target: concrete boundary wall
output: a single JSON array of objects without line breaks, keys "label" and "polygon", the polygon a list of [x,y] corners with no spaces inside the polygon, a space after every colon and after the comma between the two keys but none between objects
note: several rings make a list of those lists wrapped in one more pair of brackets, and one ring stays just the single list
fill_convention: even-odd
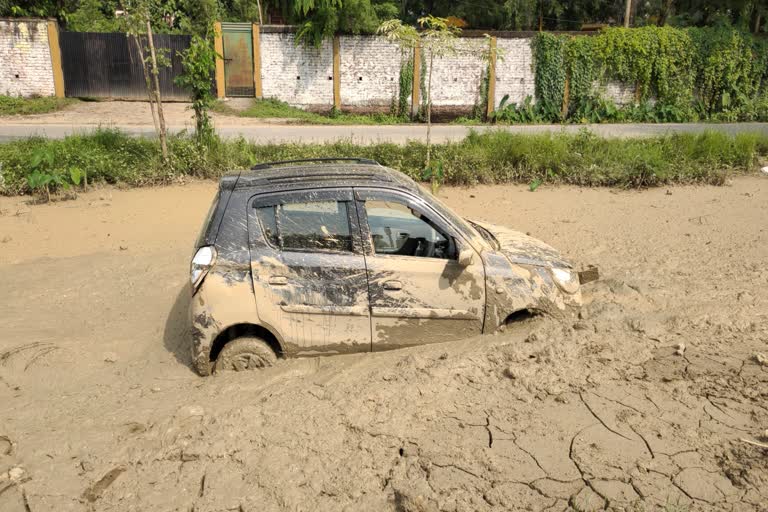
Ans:
[{"label": "concrete boundary wall", "polygon": [[[409,107],[414,100],[423,105],[427,87],[428,52],[402,49],[382,36],[337,36],[316,48],[295,43],[294,27],[254,25],[252,32],[254,55],[254,88],[257,97],[274,98],[300,108],[326,112],[335,107],[345,111],[366,112],[386,112],[398,104],[401,68],[410,60],[417,59],[414,86],[424,85],[408,95]],[[467,114],[476,108],[489,113],[508,95],[508,103],[521,103],[536,91],[531,42],[536,32],[496,32],[492,38],[468,30],[458,42],[455,54],[435,58],[432,82],[433,111],[438,116]],[[58,28],[54,20],[19,18],[0,20],[0,94],[15,97],[64,95]],[[626,84],[609,83],[595,88],[605,97],[620,105],[634,101],[634,87]],[[219,96],[223,98],[225,76],[223,59],[217,59],[216,83]],[[491,81],[488,98],[482,98],[481,89],[484,78]],[[216,24],[219,31],[216,43],[217,53],[222,54],[220,24]]]}]

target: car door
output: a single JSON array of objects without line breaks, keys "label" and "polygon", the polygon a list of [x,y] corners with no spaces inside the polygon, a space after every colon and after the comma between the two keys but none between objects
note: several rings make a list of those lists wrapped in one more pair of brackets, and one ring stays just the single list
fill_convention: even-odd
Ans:
[{"label": "car door", "polygon": [[372,340],[373,351],[417,344],[444,341],[467,337],[482,332],[485,300],[484,269],[479,255],[475,253],[469,265],[459,265],[458,258],[459,249],[475,251],[451,225],[422,199],[414,195],[396,191],[367,188],[355,188],[355,195],[365,249],[371,312]]},{"label": "car door", "polygon": [[249,203],[249,237],[253,286],[260,322],[280,335],[287,351],[298,356],[319,353],[370,351],[370,315],[366,272],[357,215],[351,189],[322,189],[257,196]]}]

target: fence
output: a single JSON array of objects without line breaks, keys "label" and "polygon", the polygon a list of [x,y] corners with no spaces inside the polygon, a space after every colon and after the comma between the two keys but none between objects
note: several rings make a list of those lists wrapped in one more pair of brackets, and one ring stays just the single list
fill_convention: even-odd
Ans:
[{"label": "fence", "polygon": [[[133,38],[121,33],[104,33],[60,32],[60,43],[65,95],[69,97],[88,97],[126,99],[146,99],[147,93],[145,78],[137,41]],[[174,78],[183,71],[179,52],[189,47],[190,36],[157,34],[153,37],[156,53],[169,61],[170,66],[160,66],[158,78],[163,99],[178,100],[186,100],[189,96],[188,92],[174,83]],[[146,39],[140,42],[142,48],[146,48]]]}]

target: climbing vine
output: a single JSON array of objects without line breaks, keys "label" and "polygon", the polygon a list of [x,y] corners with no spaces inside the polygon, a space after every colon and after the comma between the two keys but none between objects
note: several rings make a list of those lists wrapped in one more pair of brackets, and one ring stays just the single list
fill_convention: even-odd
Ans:
[{"label": "climbing vine", "polygon": [[[731,27],[678,29],[670,27],[647,26],[633,29],[609,28],[594,36],[569,36],[541,33],[532,41],[535,75],[536,112],[545,121],[599,122],[604,121],[688,121],[700,119],[727,120],[768,120],[768,42]],[[634,104],[619,108],[600,94],[600,86],[612,81],[628,84],[635,89]]]},{"label": "climbing vine", "polygon": [[414,63],[411,51],[405,52],[408,56],[402,60],[399,77],[399,86],[397,104],[393,110],[395,110],[394,114],[401,117],[405,117],[409,116],[409,104],[413,89],[414,67]]}]

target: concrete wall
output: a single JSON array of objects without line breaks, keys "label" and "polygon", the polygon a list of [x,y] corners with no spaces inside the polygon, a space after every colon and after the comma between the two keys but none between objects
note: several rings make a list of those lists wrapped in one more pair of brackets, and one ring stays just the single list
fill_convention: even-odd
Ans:
[{"label": "concrete wall", "polygon": [[333,104],[333,63],[332,42],[325,40],[320,48],[307,48],[302,45],[296,46],[293,33],[262,33],[260,41],[262,66],[261,71],[263,94],[264,98],[275,98],[295,106],[317,109],[330,109]]},{"label": "concrete wall", "polygon": [[399,82],[401,65],[409,58],[399,47],[380,36],[341,36],[340,41],[340,80],[342,104],[350,110],[388,110],[399,94]]},{"label": "concrete wall", "polygon": [[32,20],[22,19],[16,20],[0,19],[0,94],[11,96],[50,96],[55,94],[53,73],[46,20]]},{"label": "concrete wall", "polygon": [[533,97],[535,93],[535,75],[533,69],[533,57],[529,38],[521,38],[507,39],[497,38],[497,46],[500,56],[497,60],[496,67],[496,85],[493,106],[497,107],[504,96],[509,95],[508,103],[514,103],[521,104],[527,96]]}]

